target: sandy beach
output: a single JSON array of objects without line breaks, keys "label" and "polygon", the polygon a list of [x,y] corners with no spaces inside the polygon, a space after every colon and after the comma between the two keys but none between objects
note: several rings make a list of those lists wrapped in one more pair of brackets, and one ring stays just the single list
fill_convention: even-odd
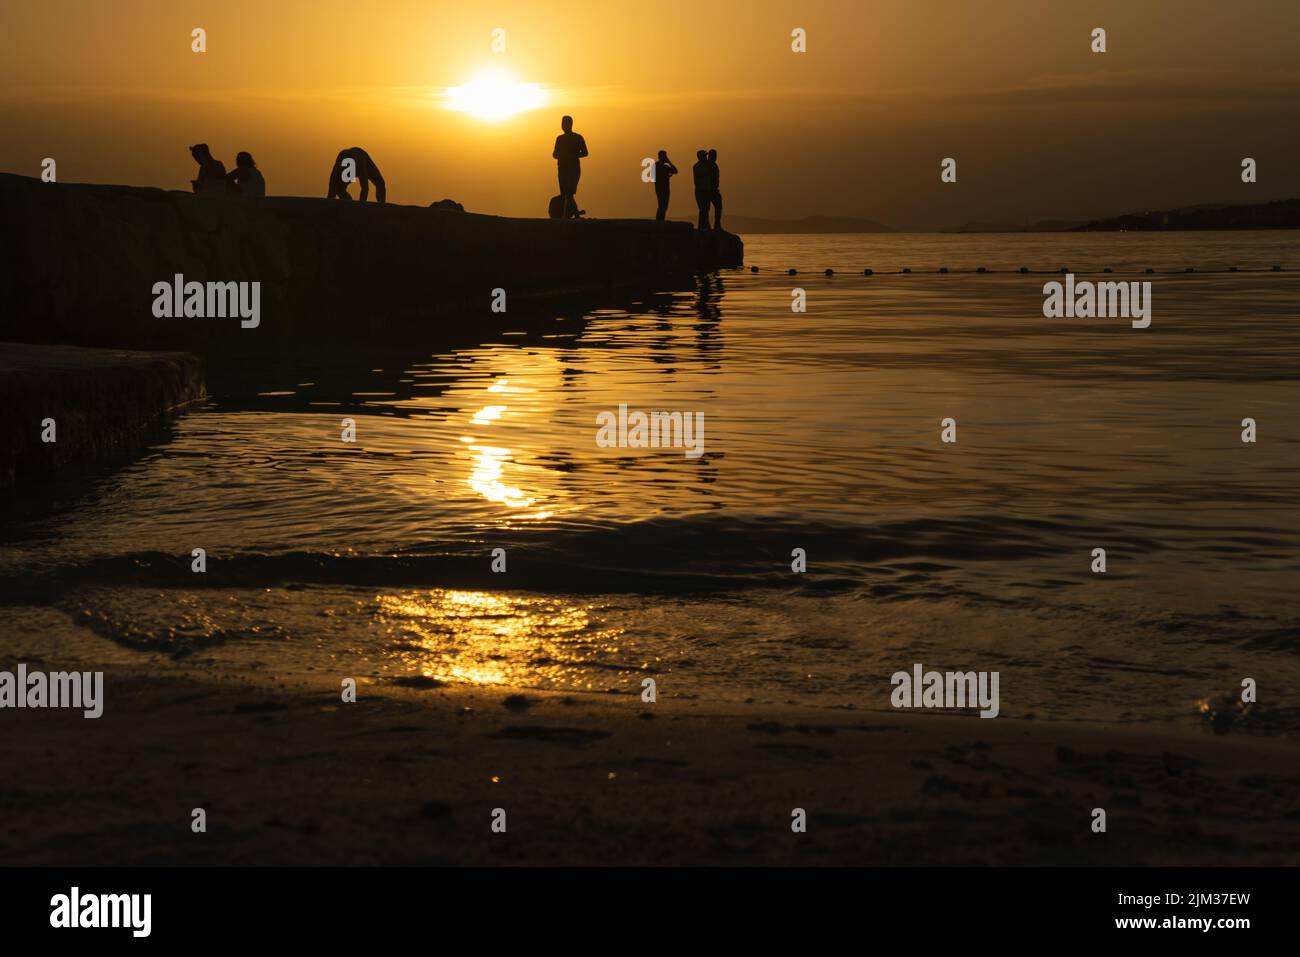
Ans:
[{"label": "sandy beach", "polygon": [[[1300,766],[1294,741],[1080,723],[680,702],[666,697],[650,705],[631,695],[540,694],[497,686],[360,683],[356,703],[344,704],[332,675],[214,677],[201,664],[118,650],[107,657],[101,640],[79,628],[53,627],[40,643],[5,636],[3,661],[48,669],[105,668],[104,716],[88,721],[75,711],[14,710],[6,714],[1,859],[10,865],[327,864],[862,865],[981,864],[1188,865],[1295,864],[1300,858]],[[791,833],[793,808],[807,810],[807,833]],[[1107,833],[1092,833],[1091,811],[1107,810]],[[191,832],[191,811],[207,811],[207,833]],[[506,809],[506,833],[491,832],[492,809]]]}]

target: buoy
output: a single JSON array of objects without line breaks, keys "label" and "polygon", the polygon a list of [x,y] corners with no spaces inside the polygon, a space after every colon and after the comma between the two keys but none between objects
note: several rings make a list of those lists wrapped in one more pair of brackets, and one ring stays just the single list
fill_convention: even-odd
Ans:
[{"label": "buoy", "polygon": [[751,273],[757,273],[759,270],[757,266],[751,266],[750,269]]},{"label": "buoy", "polygon": [[829,277],[834,275],[833,269],[827,268],[824,272],[825,275]]},{"label": "buoy", "polygon": [[863,271],[863,276],[869,276],[873,274],[872,269],[866,267]]},{"label": "buoy", "polygon": [[909,268],[905,266],[902,270],[902,273],[907,274],[909,274],[913,271]]},{"label": "buoy", "polygon": [[986,268],[981,266],[977,268],[976,272],[982,274],[987,272]]},{"label": "buoy", "polygon": [[793,268],[789,268],[791,269],[788,269],[788,275],[797,275],[797,270]]},{"label": "buoy", "polygon": [[1021,266],[1023,267],[1019,267],[1018,272],[1022,274],[1026,274],[1030,271],[1027,267]]},{"label": "buoy", "polygon": [[945,274],[949,271],[947,267],[941,267],[937,270],[941,274]]}]

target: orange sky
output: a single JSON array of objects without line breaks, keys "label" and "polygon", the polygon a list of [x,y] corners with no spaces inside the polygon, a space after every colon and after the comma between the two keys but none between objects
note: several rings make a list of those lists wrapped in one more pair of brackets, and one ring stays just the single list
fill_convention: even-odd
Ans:
[{"label": "orange sky", "polygon": [[[683,169],[670,215],[691,217],[688,168],[698,147],[719,149],[727,211],[760,216],[860,215],[903,228],[939,228],[973,220],[1013,222],[1093,216],[1210,201],[1261,201],[1300,194],[1300,164],[1293,144],[1300,121],[1300,4],[1291,2],[937,0],[606,2],[444,3],[416,0],[362,3],[231,0],[212,2],[46,0],[0,7],[0,169],[38,176],[43,157],[55,157],[61,181],[124,183],[186,189],[195,169],[185,147],[202,139],[229,165],[240,148],[253,152],[273,194],[324,195],[331,159],[342,146],[363,145],[388,179],[390,201],[423,204],[448,196],[476,211],[541,216],[556,187],[551,148],[561,112],[571,112],[590,146],[579,195],[591,216],[652,215],[654,198],[639,176],[641,159],[664,147]],[[438,93],[493,65],[550,89],[550,105],[496,124],[442,109]],[[958,159],[958,183],[940,184],[939,161],[949,155]],[[1259,184],[1239,182],[1243,156],[1259,161]],[[1089,33],[1099,25],[1108,31],[1108,53],[1092,54]],[[191,53],[190,30],[206,28],[208,52]],[[793,27],[807,30],[808,53],[789,49]],[[492,29],[506,29],[506,53],[490,51]]]}]

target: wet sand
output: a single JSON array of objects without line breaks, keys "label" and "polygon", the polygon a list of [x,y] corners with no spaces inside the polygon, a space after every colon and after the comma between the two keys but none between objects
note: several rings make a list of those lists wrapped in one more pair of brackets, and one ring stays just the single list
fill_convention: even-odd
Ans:
[{"label": "wet sand", "polygon": [[[0,789],[0,860],[7,864],[765,864],[831,865],[1002,864],[1294,864],[1300,861],[1300,767],[1293,740],[1062,722],[723,704],[662,698],[650,705],[631,695],[540,694],[494,686],[360,684],[357,703],[342,703],[336,678],[219,677],[193,665],[116,650],[107,665],[102,641],[79,630],[55,629],[36,658],[32,638],[0,637],[3,667],[106,669],[104,717],[86,721],[78,711],[2,710],[6,774]],[[807,833],[791,833],[791,811],[807,810]],[[207,833],[191,832],[191,810],[206,809]],[[1107,833],[1090,830],[1095,806],[1107,810]],[[506,833],[491,831],[492,810],[506,809]]]}]

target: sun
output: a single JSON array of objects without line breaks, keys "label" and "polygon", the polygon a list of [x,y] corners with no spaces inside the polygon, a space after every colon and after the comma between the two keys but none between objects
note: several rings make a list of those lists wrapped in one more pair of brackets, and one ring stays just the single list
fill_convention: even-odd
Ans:
[{"label": "sun", "polygon": [[519,82],[510,74],[500,70],[492,70],[479,73],[463,85],[448,88],[443,95],[447,109],[467,113],[479,119],[492,122],[503,120],[544,105],[549,97],[544,88],[537,84]]}]

